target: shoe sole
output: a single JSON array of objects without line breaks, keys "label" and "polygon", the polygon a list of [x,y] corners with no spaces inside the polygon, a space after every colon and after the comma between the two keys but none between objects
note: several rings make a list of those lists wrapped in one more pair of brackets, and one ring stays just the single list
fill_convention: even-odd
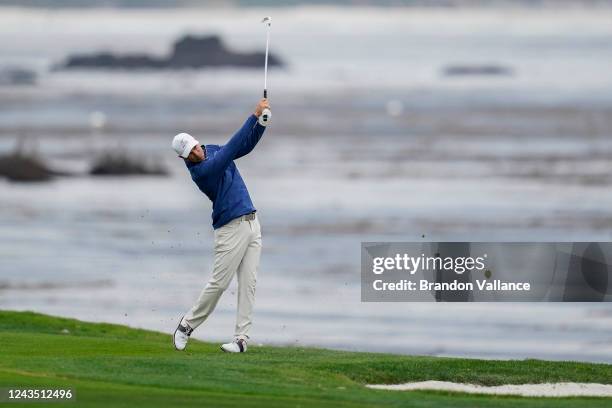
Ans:
[{"label": "shoe sole", "polygon": [[225,352],[223,353],[238,354],[245,353],[246,351],[235,352],[229,351],[224,349],[223,346],[220,346],[221,351]]},{"label": "shoe sole", "polygon": [[184,318],[184,314],[180,319],[176,329],[172,336],[172,342],[174,347],[176,351],[183,351],[187,348],[186,347],[182,349],[177,348],[175,341],[175,336],[181,323],[183,318]]}]

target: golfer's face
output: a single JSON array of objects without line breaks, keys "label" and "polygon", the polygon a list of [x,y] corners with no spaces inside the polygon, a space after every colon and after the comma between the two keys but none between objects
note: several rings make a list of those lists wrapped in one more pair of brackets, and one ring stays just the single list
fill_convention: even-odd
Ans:
[{"label": "golfer's face", "polygon": [[193,162],[199,162],[203,160],[204,158],[204,152],[201,146],[199,144],[195,146],[194,146],[190,153],[187,159]]}]

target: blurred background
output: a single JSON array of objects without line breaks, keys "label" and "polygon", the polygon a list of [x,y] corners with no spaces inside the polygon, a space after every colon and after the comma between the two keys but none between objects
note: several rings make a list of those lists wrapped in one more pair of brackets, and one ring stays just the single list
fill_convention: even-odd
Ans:
[{"label": "blurred background", "polygon": [[[0,309],[28,310],[171,332],[207,281],[212,263],[211,208],[169,146],[173,135],[186,130],[204,143],[223,143],[242,124],[260,97],[263,85],[264,16],[273,16],[271,50],[275,58],[268,84],[274,119],[255,152],[237,162],[248,185],[263,227],[264,243],[252,337],[255,344],[296,344],[356,350],[495,358],[541,358],[612,362],[612,306],[604,303],[457,303],[360,303],[360,242],[365,241],[610,241],[612,231],[612,1],[419,1],[219,2],[128,0],[0,1]],[[198,338],[218,341],[230,339],[234,327],[235,287],[231,285],[214,314],[194,335]]]}]

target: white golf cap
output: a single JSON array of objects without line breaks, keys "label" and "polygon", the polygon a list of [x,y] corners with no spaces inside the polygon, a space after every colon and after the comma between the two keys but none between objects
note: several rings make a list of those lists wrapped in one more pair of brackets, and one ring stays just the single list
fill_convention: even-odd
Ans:
[{"label": "white golf cap", "polygon": [[172,147],[177,154],[183,158],[187,158],[194,146],[200,143],[194,138],[190,135],[186,133],[180,133],[175,136],[172,142]]}]

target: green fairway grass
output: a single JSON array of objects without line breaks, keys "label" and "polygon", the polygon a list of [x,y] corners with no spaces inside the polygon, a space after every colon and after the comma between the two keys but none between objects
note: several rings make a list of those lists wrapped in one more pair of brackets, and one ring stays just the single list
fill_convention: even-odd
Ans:
[{"label": "green fairway grass", "polygon": [[[612,384],[612,365],[568,362],[551,362],[538,360],[504,361],[405,356],[385,354],[348,352],[296,347],[249,347],[249,352],[242,354],[224,354],[219,349],[219,345],[192,340],[184,353],[173,350],[170,334],[134,329],[118,325],[91,323],[27,312],[0,311],[0,387],[41,388],[59,387],[75,389],[76,402],[54,403],[50,406],[95,407],[346,407],[489,407],[611,407],[612,398],[537,398],[503,397],[436,392],[397,392],[366,389],[363,384],[400,383],[412,381],[435,380],[491,385],[570,381]],[[0,404],[0,406],[30,406],[26,404]]]}]

